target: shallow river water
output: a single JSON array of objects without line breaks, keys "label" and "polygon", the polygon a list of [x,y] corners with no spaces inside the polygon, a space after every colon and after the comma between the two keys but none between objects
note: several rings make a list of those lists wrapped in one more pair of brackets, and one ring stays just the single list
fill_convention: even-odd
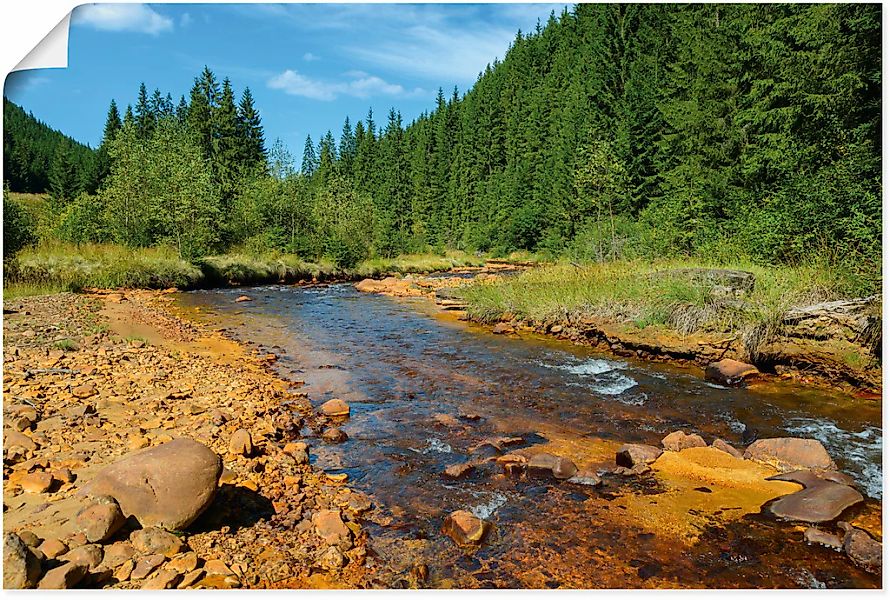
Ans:
[{"label": "shallow river water", "polygon": [[[319,287],[272,286],[249,289],[253,302],[235,303],[244,290],[230,289],[190,292],[179,295],[179,304],[236,338],[280,355],[275,367],[284,378],[301,380],[314,405],[336,396],[349,402],[353,414],[342,427],[350,440],[336,447],[313,442],[313,461],[329,471],[348,473],[351,487],[367,492],[389,515],[384,521],[370,525],[375,550],[395,571],[407,573],[418,563],[428,565],[430,587],[874,587],[881,581],[853,567],[842,555],[803,544],[801,529],[754,514],[727,523],[698,518],[672,527],[654,528],[625,515],[629,495],[658,497],[663,491],[656,480],[606,477],[603,487],[516,479],[484,467],[456,482],[440,475],[446,466],[467,461],[478,442],[495,436],[522,437],[520,447],[536,445],[570,456],[581,466],[607,460],[621,442],[655,443],[675,429],[699,432],[708,440],[718,436],[739,447],[745,427],[763,437],[790,435],[821,439],[841,469],[853,475],[872,507],[880,506],[881,486],[881,402],[786,384],[763,384],[747,389],[724,388],[703,381],[700,371],[603,355],[589,348],[534,335],[496,336],[480,326],[461,322],[422,299],[399,299],[358,293],[348,284]],[[445,515],[463,508],[495,524],[492,533],[478,552],[461,551],[438,531]],[[457,424],[437,423],[436,413],[457,417]]]}]

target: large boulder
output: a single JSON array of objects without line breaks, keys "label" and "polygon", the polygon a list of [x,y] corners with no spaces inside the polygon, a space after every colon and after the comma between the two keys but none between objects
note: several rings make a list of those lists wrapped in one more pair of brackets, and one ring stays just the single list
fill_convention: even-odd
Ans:
[{"label": "large boulder", "polygon": [[34,588],[41,575],[40,560],[16,533],[5,533],[3,547],[3,589],[27,589]]},{"label": "large boulder", "polygon": [[836,466],[821,443],[816,439],[790,438],[768,438],[755,441],[745,451],[744,458],[772,466],[783,472],[795,471],[801,469],[836,470]]},{"label": "large boulder", "polygon": [[759,370],[755,366],[731,359],[724,359],[719,361],[708,364],[705,370],[706,379],[722,385],[736,385],[748,378],[758,374]]},{"label": "large boulder", "polygon": [[663,453],[662,450],[654,446],[643,444],[625,444],[617,450],[615,461],[618,466],[628,468],[633,468],[639,466],[645,466],[654,462]]},{"label": "large boulder", "polygon": [[94,496],[108,495],[116,499],[124,516],[134,516],[143,527],[155,526],[172,530],[181,530],[193,522],[211,503],[216,492],[222,469],[222,463],[219,456],[206,446],[188,438],[179,438],[152,448],[136,452],[101,470],[84,490]]},{"label": "large boulder", "polygon": [[851,487],[827,481],[821,481],[798,492],[781,497],[770,504],[767,510],[779,519],[812,523],[820,523],[832,521],[838,517],[848,508],[863,501],[863,496]]}]

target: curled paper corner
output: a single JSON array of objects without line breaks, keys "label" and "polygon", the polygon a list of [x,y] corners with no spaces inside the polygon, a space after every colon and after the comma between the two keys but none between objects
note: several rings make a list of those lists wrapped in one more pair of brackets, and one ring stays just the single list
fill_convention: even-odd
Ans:
[{"label": "curled paper corner", "polygon": [[12,69],[12,72],[32,69],[55,68],[68,68],[68,40],[71,11]]}]

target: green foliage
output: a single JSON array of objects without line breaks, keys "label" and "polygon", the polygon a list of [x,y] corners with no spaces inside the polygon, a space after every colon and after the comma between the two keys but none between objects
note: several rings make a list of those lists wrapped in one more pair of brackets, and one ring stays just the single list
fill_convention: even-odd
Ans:
[{"label": "green foliage", "polygon": [[[50,177],[53,170],[64,171],[73,170],[72,181],[84,189],[95,189],[93,162],[93,150],[49,127],[4,97],[3,102],[4,107],[3,126],[4,133],[3,150],[4,180],[13,192],[42,193],[50,191]],[[67,163],[57,167],[55,163],[57,157],[62,157]],[[64,188],[69,192],[76,186],[72,183]]]},{"label": "green foliage", "polygon": [[[312,261],[330,260],[341,269],[368,259],[451,249],[507,254],[520,251],[581,261],[699,259],[807,266],[815,262],[857,277],[859,291],[877,291],[881,278],[881,8],[876,5],[814,4],[580,4],[553,15],[531,33],[518,33],[505,57],[487,66],[467,93],[438,91],[433,108],[407,125],[394,107],[381,128],[371,112],[355,126],[346,118],[339,141],[329,132],[316,143],[307,136],[299,170],[282,146],[266,151],[261,119],[246,88],[236,104],[234,86],[205,67],[176,109],[170,95],[140,87],[133,112],[129,105],[121,121],[115,103],[109,109],[102,146],[94,153],[48,128],[6,101],[5,165],[12,190],[53,190],[53,209],[35,227],[79,243],[109,239],[133,248],[167,244],[188,260],[237,246],[252,254],[291,253]],[[643,319],[663,323],[675,313],[664,307]],[[709,308],[690,301],[699,311],[689,324],[709,319]]]},{"label": "green foliage", "polygon": [[5,188],[3,196],[3,253],[4,259],[11,257],[28,245],[33,244],[36,240],[35,225],[32,217],[23,206],[12,198],[9,191]]},{"label": "green foliage", "polygon": [[218,237],[218,200],[206,163],[192,134],[175,118],[169,117],[157,122],[149,139],[140,139],[136,127],[125,124],[112,142],[109,152],[113,160],[112,169],[102,193],[108,226],[113,240],[131,247],[144,247],[160,244],[168,244],[175,248],[181,257],[190,259],[205,255],[213,249]]},{"label": "green foliage", "polygon": [[61,213],[54,234],[61,240],[78,244],[103,242],[108,240],[108,234],[104,208],[100,198],[82,192],[78,197],[68,204]]},{"label": "green foliage", "polygon": [[369,256],[373,241],[374,207],[370,199],[356,192],[346,181],[334,175],[323,189],[319,191],[314,203],[313,215],[316,226],[317,244],[338,268],[351,268]]}]

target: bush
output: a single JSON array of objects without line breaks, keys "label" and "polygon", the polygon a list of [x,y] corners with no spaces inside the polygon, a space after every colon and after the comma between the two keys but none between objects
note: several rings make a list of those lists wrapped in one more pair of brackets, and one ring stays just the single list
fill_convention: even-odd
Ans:
[{"label": "bush", "polygon": [[90,243],[100,243],[108,240],[108,228],[105,220],[104,209],[99,198],[82,192],[78,197],[71,202],[63,209],[56,227],[56,233],[59,239],[77,244]]},{"label": "bush", "polygon": [[16,201],[11,199],[9,193],[5,192],[3,198],[3,251],[4,259],[11,257],[23,248],[37,241],[34,222],[27,210]]}]

